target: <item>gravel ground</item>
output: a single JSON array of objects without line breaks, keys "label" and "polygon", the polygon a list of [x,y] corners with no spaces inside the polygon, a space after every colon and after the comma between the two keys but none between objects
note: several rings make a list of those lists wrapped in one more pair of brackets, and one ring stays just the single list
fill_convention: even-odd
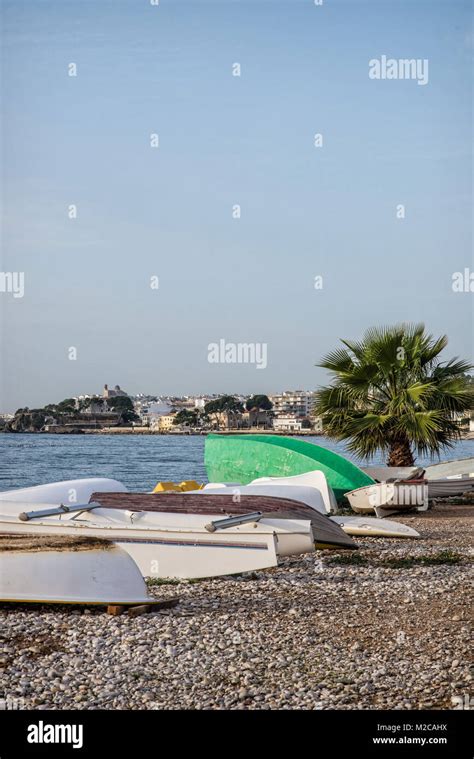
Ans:
[{"label": "gravel ground", "polygon": [[[422,540],[358,539],[359,552],[322,552],[284,560],[278,568],[235,578],[152,586],[155,597],[180,596],[178,607],[135,618],[109,616],[100,610],[0,605],[0,701],[3,708],[152,709],[375,709],[449,709],[472,696],[470,664],[470,616],[472,609],[471,558],[473,506],[439,506],[427,513],[399,519],[420,531]],[[424,564],[427,556],[445,563]],[[397,568],[389,563],[395,559],[404,566]]]}]

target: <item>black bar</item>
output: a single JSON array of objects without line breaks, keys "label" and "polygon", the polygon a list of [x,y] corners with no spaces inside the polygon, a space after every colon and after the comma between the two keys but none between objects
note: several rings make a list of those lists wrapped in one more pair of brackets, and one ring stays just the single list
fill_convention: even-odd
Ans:
[{"label": "black bar", "polygon": [[[317,757],[327,750],[331,758],[355,756],[385,757],[402,756],[472,758],[472,715],[467,711],[288,711],[101,711],[77,710],[51,711],[47,710],[25,711],[8,710],[0,712],[0,759],[16,759],[33,756],[123,756],[126,743],[135,746],[131,759],[151,752],[154,757],[165,752],[172,756],[183,751],[223,753],[225,758],[232,747],[239,753],[251,747],[253,754],[261,744],[265,759],[269,759],[271,750],[275,750],[275,758],[283,753],[289,757],[304,756]],[[64,736],[77,744],[45,742],[51,737],[60,738]],[[64,726],[64,732],[54,732],[57,725]],[[43,738],[43,743],[28,742],[32,740]]]}]

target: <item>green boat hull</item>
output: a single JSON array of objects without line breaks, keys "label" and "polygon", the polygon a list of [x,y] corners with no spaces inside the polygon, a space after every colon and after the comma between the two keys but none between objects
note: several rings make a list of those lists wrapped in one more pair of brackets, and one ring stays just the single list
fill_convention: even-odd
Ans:
[{"label": "green boat hull", "polygon": [[259,477],[270,476],[274,477],[293,476],[316,470],[323,471],[339,502],[347,491],[375,483],[372,478],[347,459],[327,449],[299,439],[270,435],[218,435],[207,435],[205,446],[205,464],[209,482],[235,482],[246,484]]}]

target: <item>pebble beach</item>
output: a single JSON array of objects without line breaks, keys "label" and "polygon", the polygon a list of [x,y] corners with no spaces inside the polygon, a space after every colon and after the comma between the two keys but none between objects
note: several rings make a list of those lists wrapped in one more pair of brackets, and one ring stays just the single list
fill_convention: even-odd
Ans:
[{"label": "pebble beach", "polygon": [[358,538],[359,551],[323,551],[282,560],[278,568],[231,578],[151,584],[150,591],[158,598],[180,597],[178,606],[137,617],[107,615],[103,609],[2,604],[0,610],[0,705],[5,709],[251,709],[464,709],[472,691],[470,620],[472,608],[472,505],[439,504],[426,513],[396,519],[419,530],[422,539]]}]

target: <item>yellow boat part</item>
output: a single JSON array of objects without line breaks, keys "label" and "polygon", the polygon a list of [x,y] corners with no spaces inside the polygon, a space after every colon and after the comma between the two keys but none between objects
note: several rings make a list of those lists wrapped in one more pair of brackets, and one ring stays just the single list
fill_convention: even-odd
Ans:
[{"label": "yellow boat part", "polygon": [[203,489],[204,485],[197,482],[193,480],[185,480],[187,481],[182,481],[179,486],[180,487],[182,492],[185,492],[195,490],[199,490]]},{"label": "yellow boat part", "polygon": [[315,549],[320,550],[340,550],[344,548],[347,548],[347,546],[342,546],[338,544],[330,543],[315,542]]},{"label": "yellow boat part", "polygon": [[179,485],[173,482],[163,482],[159,481],[152,492],[154,493],[165,492],[181,492]]},{"label": "yellow boat part", "polygon": [[154,493],[167,492],[185,492],[195,490],[200,490],[205,486],[193,480],[187,480],[180,483],[171,482],[167,481],[159,481],[152,492]]}]

